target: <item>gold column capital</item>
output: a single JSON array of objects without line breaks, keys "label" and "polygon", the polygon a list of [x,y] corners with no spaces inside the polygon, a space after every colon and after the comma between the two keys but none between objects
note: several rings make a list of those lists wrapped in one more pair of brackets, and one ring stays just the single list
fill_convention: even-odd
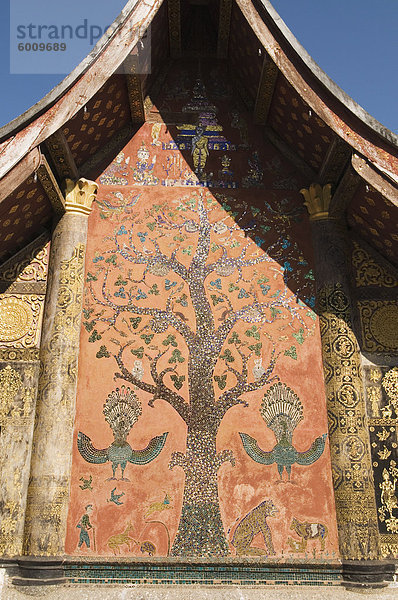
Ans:
[{"label": "gold column capital", "polygon": [[306,206],[310,216],[310,221],[317,221],[331,218],[329,210],[331,199],[331,184],[327,184],[322,187],[320,184],[314,183],[308,188],[303,188],[299,191],[304,197],[305,200],[304,205]]},{"label": "gold column capital", "polygon": [[66,184],[65,197],[66,195],[65,209],[67,213],[71,213],[89,215],[92,207],[92,203],[95,198],[98,187],[98,184],[90,180],[83,178],[76,181],[70,179],[66,179]]}]

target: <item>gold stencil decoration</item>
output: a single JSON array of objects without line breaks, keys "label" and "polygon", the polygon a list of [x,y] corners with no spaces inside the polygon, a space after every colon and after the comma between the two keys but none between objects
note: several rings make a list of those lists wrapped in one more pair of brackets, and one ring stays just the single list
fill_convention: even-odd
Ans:
[{"label": "gold stencil decoration", "polygon": [[355,270],[355,281],[357,287],[370,286],[376,286],[390,288],[396,287],[398,284],[398,280],[379,264],[376,261],[370,254],[361,247],[358,243],[354,242],[354,249],[352,255],[352,263]]},{"label": "gold stencil decoration", "polygon": [[0,424],[3,425],[7,416],[22,385],[22,379],[19,373],[8,365],[0,371]]},{"label": "gold stencil decoration", "polygon": [[15,295],[2,295],[0,298],[0,345],[27,348],[37,346],[39,341],[41,320],[44,307],[44,295],[27,295],[23,297]]},{"label": "gold stencil decoration", "polygon": [[8,266],[3,268],[0,273],[0,281],[15,282],[46,282],[48,265],[49,242],[43,247],[46,238],[42,236],[26,248],[26,252],[20,258],[7,262]]},{"label": "gold stencil decoration", "polygon": [[382,381],[382,385],[394,408],[398,415],[398,367],[394,367],[386,373]]},{"label": "gold stencil decoration", "polygon": [[360,310],[364,350],[382,353],[387,353],[393,350],[398,351],[398,304],[391,301],[379,301],[372,300],[368,301],[358,301],[359,312]]},{"label": "gold stencil decoration", "polygon": [[20,339],[26,335],[30,329],[33,319],[32,312],[28,303],[21,299],[16,297],[4,297],[0,299],[0,342],[12,342]]}]

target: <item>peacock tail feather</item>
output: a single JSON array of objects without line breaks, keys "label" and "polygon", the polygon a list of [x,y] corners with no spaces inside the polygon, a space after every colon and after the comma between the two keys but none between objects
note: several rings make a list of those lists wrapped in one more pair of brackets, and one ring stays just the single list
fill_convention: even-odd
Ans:
[{"label": "peacock tail feather", "polygon": [[114,435],[115,440],[119,442],[126,441],[127,436],[131,429],[142,413],[141,404],[133,390],[123,385],[121,388],[116,388],[107,398],[104,405],[103,413],[107,422],[110,426]]},{"label": "peacock tail feather", "polygon": [[165,444],[168,433],[166,432],[161,435],[154,437],[149,443],[145,449],[141,450],[132,450],[131,457],[127,460],[134,464],[141,464],[139,465],[147,464],[153,460],[159,455]]},{"label": "peacock tail feather", "polygon": [[108,449],[97,449],[92,445],[91,440],[85,433],[79,432],[78,434],[77,443],[78,449],[83,459],[90,463],[98,464],[102,464],[108,461]]},{"label": "peacock tail feather", "polygon": [[303,418],[303,409],[302,404],[297,395],[284,383],[278,382],[269,389],[264,396],[260,409],[260,413],[267,425],[275,434],[279,442],[285,435],[291,444],[294,429]]}]

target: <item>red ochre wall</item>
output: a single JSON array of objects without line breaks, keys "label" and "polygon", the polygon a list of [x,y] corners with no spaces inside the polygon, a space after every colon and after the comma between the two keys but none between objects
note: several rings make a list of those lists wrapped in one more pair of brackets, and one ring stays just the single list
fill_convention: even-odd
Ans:
[{"label": "red ochre wall", "polygon": [[[245,451],[239,432],[253,437],[262,451],[271,452],[279,441],[260,413],[263,397],[279,381],[286,398],[279,407],[279,425],[294,405],[304,418],[294,423],[290,448],[302,453],[327,432],[327,423],[318,318],[315,314],[310,230],[298,191],[304,183],[299,173],[269,143],[265,143],[222,74],[212,67],[199,77],[186,67],[169,78],[149,114],[149,119],[99,177],[97,201],[89,218],[83,319],[78,374],[78,386],[70,502],[66,552],[75,555],[128,556],[209,555],[237,554],[232,539],[241,520],[241,555],[262,554],[275,557],[330,559],[338,557],[337,538],[328,439],[321,455],[312,464],[292,465],[290,482],[285,469],[280,477],[277,466],[283,467],[284,458],[276,449],[268,464],[257,462]],[[194,411],[195,429],[212,430],[207,406],[215,407],[230,388],[235,388],[230,406],[214,432],[217,452],[226,460],[216,469],[199,458],[202,479],[188,468],[168,468],[174,452],[187,452],[187,424],[170,403],[161,398],[148,405],[154,395],[117,376],[121,371],[115,357],[124,344],[122,358],[127,374],[133,372],[148,386],[155,385],[149,368],[161,351],[156,373],[164,372],[164,385]],[[184,337],[159,311],[166,309],[200,338],[193,300],[187,283],[171,268],[173,256],[187,273],[195,260],[210,268],[203,285],[216,330],[238,313],[218,355],[214,371],[198,373]],[[125,439],[134,450],[143,450],[154,437],[168,432],[164,446],[156,457],[145,465],[128,462],[122,481],[120,463],[112,480],[112,463],[105,454],[115,438],[103,412],[106,399],[124,386],[129,389],[137,415],[139,401],[142,412]],[[217,543],[204,540],[202,546],[190,541],[189,526],[183,507],[184,482],[196,485],[199,510],[203,503],[201,485],[206,486],[216,471],[221,524],[217,519],[217,499],[212,498]],[[77,441],[78,431],[87,436],[106,462],[90,463],[79,452]],[[209,395],[202,426],[197,397],[190,399],[189,376],[194,379],[190,394]],[[179,129],[171,123],[170,113],[187,115]],[[293,518],[314,525],[294,531],[291,527]],[[83,522],[89,536],[81,535],[82,516],[88,513],[90,527]],[[139,310],[150,307],[158,311],[151,315]],[[265,510],[252,511],[267,499]]]}]

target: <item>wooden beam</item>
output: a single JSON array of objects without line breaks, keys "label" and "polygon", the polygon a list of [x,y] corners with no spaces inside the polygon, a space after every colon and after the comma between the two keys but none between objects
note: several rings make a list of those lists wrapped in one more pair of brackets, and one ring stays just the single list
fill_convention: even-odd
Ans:
[{"label": "wooden beam", "polygon": [[398,206],[398,194],[397,185],[394,185],[394,182],[390,182],[373,168],[366,160],[354,154],[352,158],[352,166],[362,179],[392,203],[396,206]]},{"label": "wooden beam", "polygon": [[180,57],[182,48],[181,39],[181,0],[168,0],[168,11],[169,33],[170,54],[172,58],[176,58]]},{"label": "wooden beam", "polygon": [[318,179],[321,184],[331,183],[333,185],[337,184],[344,171],[350,159],[352,152],[351,147],[339,137],[337,135],[331,143],[328,151],[319,171]]},{"label": "wooden beam", "polygon": [[49,153],[54,165],[54,167],[60,179],[63,180],[67,178],[74,179],[79,179],[79,172],[67,141],[64,134],[60,128],[46,140],[45,145]]},{"label": "wooden beam", "polygon": [[0,180],[0,203],[6,198],[28,178],[31,174],[35,172],[40,165],[42,156],[38,148],[36,148],[31,151],[18,163]]},{"label": "wooden beam", "polygon": [[267,120],[269,111],[271,104],[274,91],[278,74],[278,68],[267,53],[263,61],[262,72],[260,78],[254,110],[254,121],[258,124],[265,124]]},{"label": "wooden beam", "polygon": [[65,199],[59,187],[55,177],[45,157],[41,154],[41,163],[36,172],[39,180],[50,201],[53,209],[56,215],[62,215],[65,211]]},{"label": "wooden beam", "polygon": [[219,59],[223,59],[227,58],[228,54],[229,41],[230,33],[230,28],[232,8],[232,0],[220,0],[219,19],[218,37],[217,50],[217,55]]},{"label": "wooden beam", "polygon": [[126,79],[128,92],[128,96],[130,108],[131,118],[133,124],[141,124],[145,122],[145,118],[144,101],[142,91],[141,79],[139,75],[130,73],[126,73]]},{"label": "wooden beam", "polygon": [[338,219],[343,217],[362,180],[349,163],[337,187],[332,196],[329,211],[330,215]]}]

